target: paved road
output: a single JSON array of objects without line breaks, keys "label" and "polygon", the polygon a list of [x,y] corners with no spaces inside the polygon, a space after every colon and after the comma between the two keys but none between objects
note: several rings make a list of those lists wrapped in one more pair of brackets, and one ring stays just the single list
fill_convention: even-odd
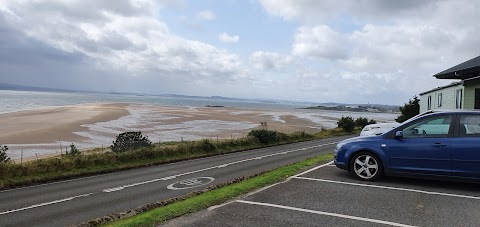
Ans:
[{"label": "paved road", "polygon": [[169,226],[210,226],[343,226],[469,226],[479,226],[480,220],[480,185],[464,183],[388,177],[376,182],[365,182],[355,179],[345,171],[337,168],[330,163],[310,172],[298,175],[285,182],[217,207],[173,220],[164,225]]},{"label": "paved road", "polygon": [[[0,226],[62,226],[76,224],[113,213],[117,213],[138,207],[142,205],[179,196],[223,182],[227,182],[236,178],[250,175],[326,153],[332,152],[335,144],[346,137],[339,137],[253,150],[244,152],[181,162],[167,165],[162,165],[60,182],[10,190],[0,191]],[[199,183],[207,183],[199,187],[180,189]]]}]

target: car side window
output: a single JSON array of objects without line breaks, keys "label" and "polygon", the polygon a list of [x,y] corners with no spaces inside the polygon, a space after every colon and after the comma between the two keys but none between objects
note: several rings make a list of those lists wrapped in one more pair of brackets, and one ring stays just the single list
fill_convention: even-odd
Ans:
[{"label": "car side window", "polygon": [[460,119],[459,132],[459,136],[462,137],[480,137],[480,115],[462,115]]},{"label": "car side window", "polygon": [[406,138],[434,137],[444,137],[448,136],[450,125],[452,120],[452,116],[440,116],[424,119],[414,123],[403,130],[403,137]]}]

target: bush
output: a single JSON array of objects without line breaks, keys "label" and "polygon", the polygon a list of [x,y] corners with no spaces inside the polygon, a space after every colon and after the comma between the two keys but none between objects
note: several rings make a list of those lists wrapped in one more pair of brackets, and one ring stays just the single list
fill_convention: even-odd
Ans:
[{"label": "bush", "polygon": [[144,136],[142,136],[141,132],[125,132],[120,134],[119,134],[111,147],[112,151],[115,152],[124,152],[126,151],[138,149],[144,147],[148,147],[152,145],[152,144],[148,139],[148,137]]},{"label": "bush", "polygon": [[250,132],[249,132],[248,136],[251,137],[255,138],[257,141],[263,144],[267,144],[271,142],[274,142],[278,140],[277,136],[277,132],[263,129],[259,130],[253,130]]},{"label": "bush", "polygon": [[369,123],[368,119],[363,117],[360,117],[356,119],[355,122],[355,126],[362,128],[369,124]]},{"label": "bush", "polygon": [[377,123],[376,121],[372,119],[369,122],[368,118],[360,117],[355,120],[355,126],[358,127],[363,128],[367,125],[371,124],[375,124]]},{"label": "bush", "polygon": [[338,127],[341,128],[346,132],[353,132],[353,131],[355,127],[355,122],[352,117],[348,116],[346,117],[342,117],[337,123]]},{"label": "bush", "polygon": [[2,146],[0,143],[0,163],[2,162],[6,162],[10,161],[10,159],[7,155],[6,152],[8,149],[9,148],[5,145]]},{"label": "bush", "polygon": [[70,146],[70,152],[67,153],[67,155],[72,156],[80,155],[82,153],[78,150],[80,149],[77,149],[75,145],[72,143]]}]

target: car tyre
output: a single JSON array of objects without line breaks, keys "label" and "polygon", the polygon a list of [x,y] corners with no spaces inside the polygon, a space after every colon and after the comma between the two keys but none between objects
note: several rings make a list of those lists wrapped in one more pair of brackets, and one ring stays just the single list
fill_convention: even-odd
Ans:
[{"label": "car tyre", "polygon": [[362,151],[355,154],[352,158],[350,162],[350,170],[356,178],[361,180],[368,181],[374,181],[382,177],[384,169],[382,164],[380,158],[371,152],[366,151]]}]

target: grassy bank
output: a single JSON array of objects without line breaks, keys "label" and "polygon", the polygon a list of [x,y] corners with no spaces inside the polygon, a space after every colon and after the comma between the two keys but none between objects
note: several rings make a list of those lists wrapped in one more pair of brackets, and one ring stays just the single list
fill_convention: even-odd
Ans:
[{"label": "grassy bank", "polygon": [[112,152],[73,156],[66,156],[37,160],[21,164],[9,163],[0,163],[0,189],[4,189],[19,186],[28,185],[56,180],[65,179],[110,172],[146,166],[217,155],[283,144],[292,143],[310,140],[317,138],[323,138],[335,136],[345,135],[348,134],[338,129],[326,130],[314,135],[302,132],[297,132],[290,134],[277,133],[275,138],[266,141],[255,137],[248,137],[236,139],[215,141],[206,139],[198,141],[192,141],[160,143],[150,147],[127,152],[117,153]]},{"label": "grassy bank", "polygon": [[251,178],[216,189],[170,204],[136,215],[132,217],[105,224],[107,226],[155,226],[173,218],[205,209],[212,206],[220,204],[257,189],[279,182],[286,180],[289,177],[298,173],[306,168],[311,167],[320,163],[324,163],[332,159],[331,153],[286,166],[278,168],[269,172],[264,173],[258,176]]}]

